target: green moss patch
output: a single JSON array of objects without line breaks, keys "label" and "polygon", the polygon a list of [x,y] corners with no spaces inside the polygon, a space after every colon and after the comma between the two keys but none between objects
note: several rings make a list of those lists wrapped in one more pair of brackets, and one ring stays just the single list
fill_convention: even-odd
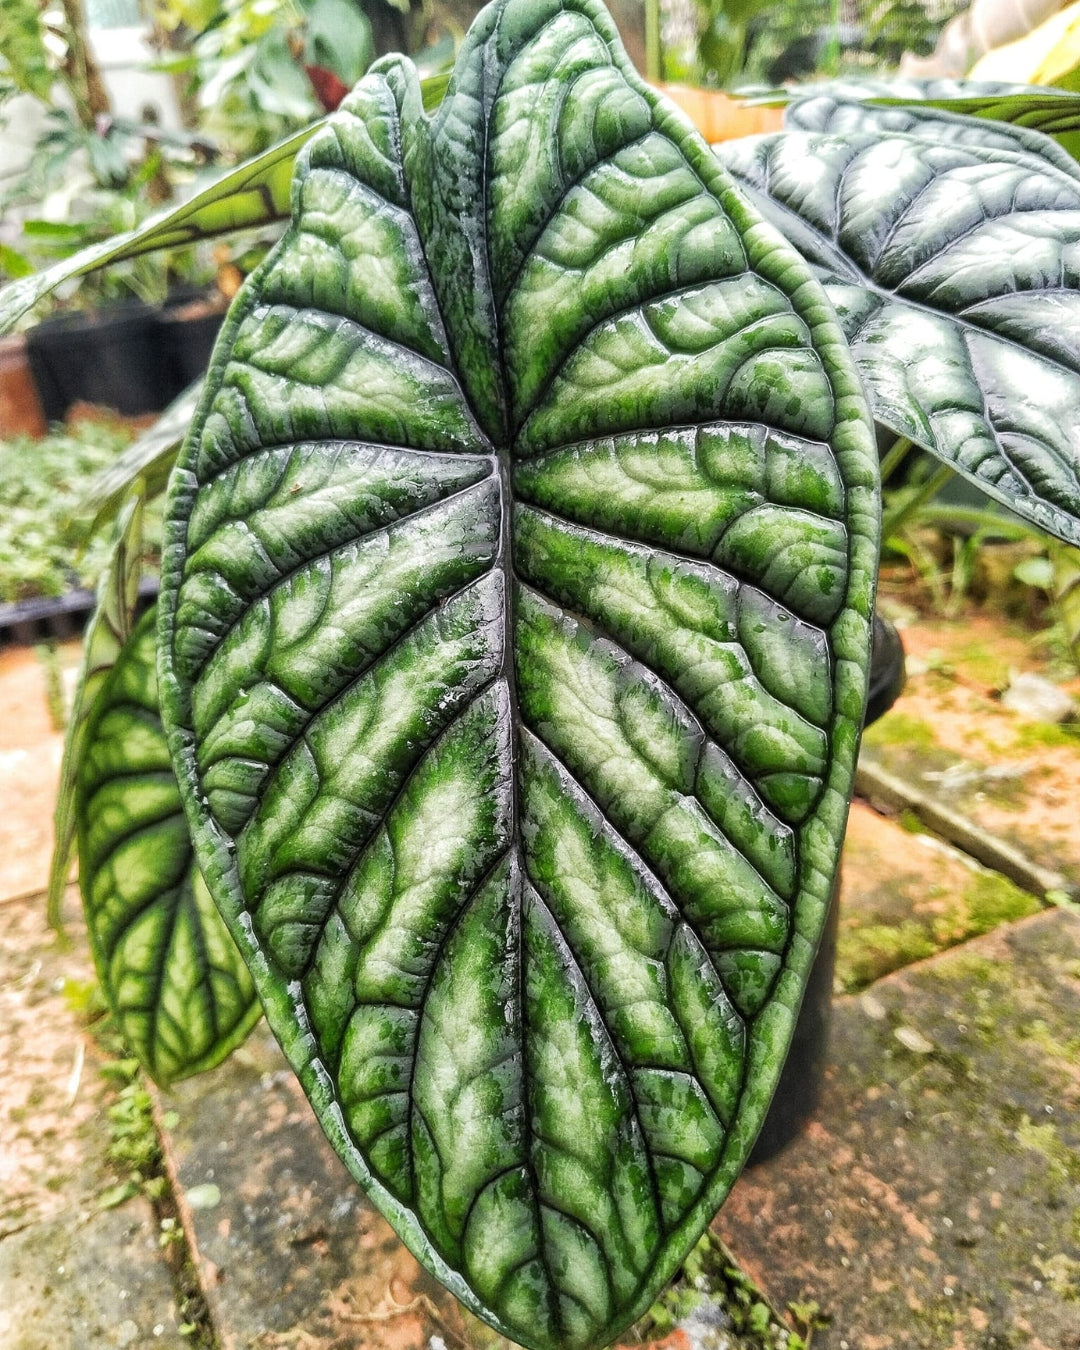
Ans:
[{"label": "green moss patch", "polygon": [[920,905],[919,899],[911,902],[911,915],[890,923],[860,921],[858,911],[841,912],[841,927],[838,942],[836,979],[838,987],[845,992],[855,992],[887,974],[998,927],[1036,913],[1043,907],[1039,900],[996,873],[982,872],[975,874],[961,895],[940,905]]},{"label": "green moss patch", "polygon": [[864,740],[866,744],[877,747],[901,746],[911,750],[932,750],[937,748],[937,741],[933,728],[926,721],[903,712],[894,710],[879,719],[865,729]]}]

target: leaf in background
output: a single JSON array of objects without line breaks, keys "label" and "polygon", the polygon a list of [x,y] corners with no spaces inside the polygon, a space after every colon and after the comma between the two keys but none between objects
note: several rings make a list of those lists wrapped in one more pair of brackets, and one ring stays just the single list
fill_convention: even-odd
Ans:
[{"label": "leaf in background", "polygon": [[1080,95],[1064,90],[1034,85],[962,79],[841,79],[808,83],[773,91],[748,100],[753,103],[780,103],[786,106],[824,98],[847,104],[857,103],[880,107],[912,107],[1006,123],[1052,136],[1074,159],[1080,149]]},{"label": "leaf in background", "polygon": [[335,74],[348,90],[361,78],[375,56],[370,22],[353,0],[315,0],[306,13],[305,28],[305,62]]},{"label": "leaf in background", "polygon": [[863,709],[876,538],[876,456],[860,384],[832,315],[803,263],[747,206],[701,141],[632,71],[604,9],[590,0],[508,0],[477,20],[439,115],[424,118],[414,76],[398,59],[379,64],[300,159],[291,230],[240,294],[224,328],[205,397],[172,479],[160,635],[162,702],[203,871],[254,973],[270,1019],[337,1150],[419,1258],[474,1310],[524,1345],[568,1350],[607,1342],[650,1304],[712,1216],[747,1157],[775,1084],[829,902]]},{"label": "leaf in background", "polygon": [[1014,121],[1013,114],[1031,99],[1036,104],[1052,99],[1063,101],[1065,107],[1075,103],[1075,95],[1027,83],[942,77],[925,79],[877,77],[842,77],[833,79],[814,81],[763,91],[752,91],[756,101],[789,102],[807,97],[827,96],[849,101],[871,101],[901,105],[924,104],[953,110],[952,105],[964,100],[977,100],[988,106],[992,102],[999,102],[1003,111],[997,120]]},{"label": "leaf in background", "polygon": [[52,89],[54,78],[45,41],[45,32],[38,0],[0,0],[0,52],[3,58],[0,68],[18,89],[32,95],[44,103],[48,103]]},{"label": "leaf in background", "polygon": [[249,973],[199,874],[158,708],[155,663],[155,612],[151,609],[138,623],[102,683],[85,723],[75,786],[80,882],[90,941],[99,978],[121,1032],[150,1076],[161,1086],[215,1066],[245,1038],[261,1012]]},{"label": "leaf in background", "polygon": [[184,203],[153,216],[137,228],[90,246],[40,273],[11,282],[0,291],[0,334],[10,328],[30,307],[64,281],[157,249],[172,248],[213,236],[283,218],[289,211],[289,185],[297,152],[323,124],[320,120],[242,165]]},{"label": "leaf in background", "polygon": [[247,87],[259,110],[266,113],[296,120],[311,118],[317,110],[312,87],[294,53],[286,32],[276,27],[261,36],[255,46],[255,55],[247,74]]},{"label": "leaf in background", "polygon": [[[1020,92],[1001,94],[981,94],[977,92],[983,86],[978,82],[964,82],[964,88],[970,87],[971,92],[943,98],[928,97],[924,106],[946,112],[1002,122],[1052,135],[1080,130],[1080,94],[1047,88],[1026,87]],[[881,99],[878,106],[886,104],[889,100]]]},{"label": "leaf in background", "polygon": [[201,396],[204,382],[200,379],[186,389],[165,409],[157,420],[93,480],[81,505],[80,514],[92,516],[90,533],[94,532],[118,511],[136,483],[143,501],[150,501],[164,490],[179,448],[188,430]]},{"label": "leaf in background", "polygon": [[[0,290],[0,335],[9,330],[35,303],[56,289],[63,281],[98,270],[113,263],[161,249],[167,249],[285,218],[288,214],[291,177],[297,153],[327,121],[324,117],[235,169],[181,205],[153,216],[139,227],[82,250],[42,272],[10,282]],[[421,89],[424,107],[429,111],[439,104],[448,85],[448,77],[440,74],[422,82]]]},{"label": "leaf in background", "polygon": [[[784,111],[785,128],[841,136],[907,134],[937,145],[971,146],[977,150],[1027,154],[1045,158],[1057,168],[1080,180],[1080,168],[1073,156],[1048,135],[1024,125],[990,121],[943,111],[933,106],[891,106],[848,100],[824,94],[794,101]],[[1080,128],[1080,99],[1074,109],[1075,125]]]},{"label": "leaf in background", "polygon": [[1075,178],[1032,156],[936,143],[901,134],[833,136],[788,132],[747,142],[724,143],[715,148],[761,209],[814,264],[852,345],[878,421],[930,451],[1016,513],[1069,542],[1080,542],[1080,276],[1076,260],[1080,234],[1080,185]]},{"label": "leaf in background", "polygon": [[22,254],[5,244],[0,244],[0,268],[9,277],[14,279],[31,275],[34,269],[29,260]]},{"label": "leaf in background", "polygon": [[54,843],[47,894],[47,912],[49,924],[59,932],[62,926],[62,905],[76,839],[75,783],[78,766],[84,753],[87,724],[103,686],[131,632],[141,572],[143,502],[140,495],[129,498],[119,514],[112,552],[98,584],[96,607],[84,633],[82,661],[66,731],[54,823]]}]

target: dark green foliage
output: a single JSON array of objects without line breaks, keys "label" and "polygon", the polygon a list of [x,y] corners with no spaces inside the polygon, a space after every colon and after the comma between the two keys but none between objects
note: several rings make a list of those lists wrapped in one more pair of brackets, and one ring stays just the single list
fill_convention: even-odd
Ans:
[{"label": "dark green foliage", "polygon": [[1080,169],[1055,143],[1030,130],[914,109],[884,109],[827,96],[793,104],[787,117],[797,127],[814,126],[718,147],[718,152],[759,206],[813,265],[844,327],[879,422],[931,452],[1021,515],[1069,542],[1080,542],[1076,430],[1080,422],[1080,279],[1074,257],[1080,236]]},{"label": "dark green foliage", "polygon": [[151,1076],[162,1085],[213,1066],[244,1038],[260,1012],[251,979],[209,896],[196,865],[158,711],[154,656],[154,611],[141,620],[98,691],[83,732],[75,786],[81,888],[93,953],[100,981],[121,1032]]},{"label": "dark green foliage", "polygon": [[651,1303],[714,1212],[743,1163],[771,1095],[823,919],[843,826],[863,702],[876,537],[875,454],[860,388],[834,322],[801,261],[759,225],[714,159],[632,72],[599,5],[507,2],[477,20],[439,114],[427,119],[408,64],[382,62],[300,157],[290,231],[237,299],[172,484],[160,635],[164,707],[201,866],[255,977],[269,1017],[337,1150],[419,1257],[472,1308],[526,1346],[566,1348],[606,1343]]}]

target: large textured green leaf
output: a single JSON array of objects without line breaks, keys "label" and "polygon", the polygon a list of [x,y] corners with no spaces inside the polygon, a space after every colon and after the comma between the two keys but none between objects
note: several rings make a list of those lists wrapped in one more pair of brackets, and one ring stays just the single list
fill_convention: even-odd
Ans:
[{"label": "large textured green leaf", "polygon": [[110,554],[98,584],[95,610],[84,632],[82,660],[66,730],[54,819],[54,847],[51,861],[47,900],[49,922],[55,929],[61,929],[63,900],[75,848],[77,830],[75,792],[76,776],[84,748],[87,725],[98,696],[131,633],[142,569],[142,536],[143,502],[140,495],[129,495],[119,511]]},{"label": "large textured green leaf", "polygon": [[747,206],[701,141],[631,70],[604,9],[588,0],[508,0],[478,18],[438,116],[424,117],[412,68],[396,59],[374,68],[300,160],[290,232],[237,299],[170,493],[160,635],[163,705],[203,871],[255,974],[270,1020],[337,1150],[416,1254],[474,1310],[527,1346],[564,1350],[607,1342],[651,1302],[726,1194],[755,1137],[777,1077],[829,899],[862,714],[876,543],[876,457],[859,381],[832,314],[804,264]]},{"label": "large textured green leaf", "polygon": [[1080,181],[1035,156],[970,144],[938,144],[933,126],[919,123],[920,135],[894,133],[825,135],[791,131],[716,147],[760,207],[815,266],[852,345],[878,420],[935,454],[1016,512],[1069,542],[1080,542],[1080,293]]},{"label": "large textured green leaf", "polygon": [[94,960],[102,987],[122,1033],[150,1075],[162,1085],[214,1066],[243,1040],[261,1012],[249,972],[213,903],[197,867],[158,709],[155,664],[155,614],[152,610],[140,620],[109,671],[95,699],[82,736],[75,787],[80,883]]}]

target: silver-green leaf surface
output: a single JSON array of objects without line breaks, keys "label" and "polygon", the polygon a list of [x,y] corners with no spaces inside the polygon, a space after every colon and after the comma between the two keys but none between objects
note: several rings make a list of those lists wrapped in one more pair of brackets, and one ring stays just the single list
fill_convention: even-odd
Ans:
[{"label": "silver-green leaf surface", "polygon": [[95,608],[84,632],[82,658],[66,729],[54,818],[54,845],[47,892],[47,916],[54,930],[62,927],[62,905],[77,841],[76,780],[88,722],[97,698],[132,631],[142,570],[143,497],[129,490],[126,500],[118,502],[119,509],[109,556],[97,586]]},{"label": "silver-green leaf surface", "polygon": [[567,1350],[606,1343],[648,1306],[711,1217],[745,1160],[775,1084],[829,900],[862,716],[876,543],[876,458],[862,390],[832,313],[804,263],[747,206],[702,142],[631,70],[604,9],[588,0],[507,0],[478,18],[437,117],[424,116],[412,68],[397,59],[374,68],[300,159],[290,232],[237,299],[173,480],[159,643],[164,705],[200,863],[256,977],[269,1017],[337,1150],[416,1254],[474,1311],[527,1347]]},{"label": "silver-green leaf surface", "polygon": [[793,101],[784,111],[785,128],[844,136],[867,134],[879,136],[899,133],[913,136],[934,145],[955,145],[971,147],[984,152],[998,151],[1026,154],[1045,159],[1062,172],[1080,181],[1080,164],[1049,135],[1025,125],[1002,122],[944,111],[928,105],[884,106],[823,92],[815,95],[806,94]]},{"label": "silver-green leaf surface", "polygon": [[150,1076],[162,1086],[214,1066],[244,1039],[262,1012],[248,971],[198,871],[158,709],[155,658],[156,616],[152,610],[140,620],[111,665],[95,697],[81,735],[74,798],[78,837],[80,886],[97,974],[121,1032]]},{"label": "silver-green leaf surface", "polygon": [[1080,542],[1080,187],[1074,165],[1068,172],[1035,155],[953,139],[945,144],[932,123],[912,123],[911,134],[885,130],[840,136],[794,131],[719,146],[716,151],[761,208],[814,265],[844,326],[879,421],[932,452],[1018,513],[1069,542]]},{"label": "silver-green leaf surface", "polygon": [[[925,112],[936,111],[1031,130],[1053,138],[1072,157],[1080,147],[1080,94],[1053,87],[947,78],[932,79],[840,78],[833,80],[807,83],[777,92],[778,98],[793,110],[800,103],[821,97],[849,104],[920,108]],[[795,125],[787,116],[784,123]]]}]

